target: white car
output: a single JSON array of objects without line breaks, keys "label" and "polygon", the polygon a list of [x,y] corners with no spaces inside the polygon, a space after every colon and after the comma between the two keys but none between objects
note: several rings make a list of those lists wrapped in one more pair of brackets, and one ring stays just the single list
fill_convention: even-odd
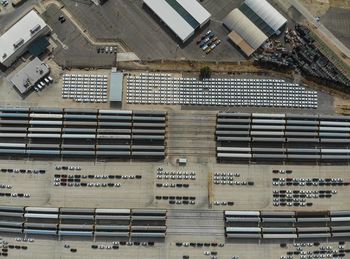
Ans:
[{"label": "white car", "polygon": [[209,46],[208,45],[204,45],[202,48],[203,51],[207,50]]},{"label": "white car", "polygon": [[52,83],[53,82],[53,78],[51,76],[47,76],[47,79]]},{"label": "white car", "polygon": [[2,0],[1,3],[4,7],[8,5],[9,4],[8,0]]}]

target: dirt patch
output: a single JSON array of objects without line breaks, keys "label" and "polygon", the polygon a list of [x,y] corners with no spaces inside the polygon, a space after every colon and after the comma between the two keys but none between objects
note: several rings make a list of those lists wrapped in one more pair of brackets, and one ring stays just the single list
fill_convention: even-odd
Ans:
[{"label": "dirt patch", "polygon": [[349,48],[350,48],[350,18],[349,20],[350,14],[350,9],[347,9],[331,7],[321,19],[323,24],[340,40]]},{"label": "dirt patch", "polygon": [[326,13],[329,9],[331,5],[329,0],[301,0],[302,4],[315,16],[321,16]]}]

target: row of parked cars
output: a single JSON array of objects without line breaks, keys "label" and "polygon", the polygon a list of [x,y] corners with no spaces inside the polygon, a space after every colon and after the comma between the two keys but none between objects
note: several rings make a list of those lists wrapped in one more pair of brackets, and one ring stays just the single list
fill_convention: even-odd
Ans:
[{"label": "row of parked cars", "polygon": [[115,54],[117,53],[117,47],[108,46],[106,47],[98,47],[97,49],[97,53]]},{"label": "row of parked cars", "polygon": [[0,1],[2,6],[6,7],[9,3],[8,0],[2,0]]},{"label": "row of parked cars", "polygon": [[14,169],[10,168],[10,169],[5,168],[1,168],[0,172],[1,171],[3,173],[13,173],[17,174],[19,173],[23,174],[25,173],[32,174],[30,173],[37,174],[45,174],[46,171],[43,169]]},{"label": "row of parked cars", "polygon": [[34,86],[34,90],[37,92],[41,91],[46,85],[48,85],[53,82],[53,80],[51,76],[47,76],[45,77]]},{"label": "row of parked cars", "polygon": [[220,44],[221,44],[221,40],[216,37],[214,33],[210,30],[204,34],[199,37],[196,42],[203,51],[205,51],[206,54],[208,54],[212,51]]},{"label": "row of parked cars", "polygon": [[294,186],[346,186],[350,185],[350,182],[344,182],[344,180],[340,178],[311,178],[313,179],[308,178],[304,179],[305,178],[274,178],[273,177],[272,182],[274,186],[285,186],[285,185],[289,186],[293,185]]},{"label": "row of parked cars", "polygon": [[0,192],[0,197],[15,197],[24,198],[22,197],[26,198],[30,198],[30,194],[26,193],[6,193]]},{"label": "row of parked cars", "polygon": [[153,247],[155,243],[153,242],[133,242],[119,241],[115,241],[111,244],[113,245],[106,245],[102,244],[98,245],[91,245],[91,248],[94,249],[108,249],[106,250],[113,249],[119,249],[119,246],[142,246],[144,247],[149,246]]},{"label": "row of parked cars", "polygon": [[81,169],[81,167],[79,166],[56,166],[55,169],[58,170],[75,170],[80,171]]}]

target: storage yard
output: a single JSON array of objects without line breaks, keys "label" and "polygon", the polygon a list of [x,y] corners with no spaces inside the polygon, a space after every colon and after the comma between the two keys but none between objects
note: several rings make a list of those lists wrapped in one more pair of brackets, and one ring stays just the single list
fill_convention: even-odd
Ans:
[{"label": "storage yard", "polygon": [[[342,116],[325,116],[282,114],[266,114],[220,113],[218,115],[216,131],[217,149],[217,156],[219,161],[229,159],[242,161],[244,159],[256,162],[261,160],[265,162],[267,159],[288,162],[304,161],[333,162],[343,162],[347,163],[349,159],[349,150],[348,148],[349,136],[348,128],[349,124],[348,117]],[[268,148],[263,147],[268,144]]]},{"label": "storage yard", "polygon": [[[349,52],[322,24],[339,24],[339,30],[328,28],[344,41],[347,37],[344,27],[348,7],[342,3],[288,0],[136,0],[132,1],[110,0],[10,1],[0,1],[0,56],[0,258],[48,258],[233,259],[273,259],[350,258],[350,179],[349,175],[350,149],[350,117],[338,114],[347,112],[349,76],[346,57]],[[316,6],[313,11],[305,7]]]},{"label": "storage yard", "polygon": [[195,78],[174,78],[169,74],[141,74],[141,75],[131,76],[127,77],[127,102],[131,104],[150,104],[183,105],[227,106],[280,107],[308,109],[316,109],[318,103],[317,92],[313,91],[309,91],[297,84],[292,83],[288,83],[283,80],[273,79],[211,79],[199,81]]}]

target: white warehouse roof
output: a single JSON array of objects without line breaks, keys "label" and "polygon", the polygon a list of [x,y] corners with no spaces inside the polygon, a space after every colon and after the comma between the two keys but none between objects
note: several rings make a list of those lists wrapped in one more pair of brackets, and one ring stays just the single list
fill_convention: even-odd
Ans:
[{"label": "white warehouse roof", "polygon": [[205,8],[203,8],[197,0],[176,0],[186,11],[190,13],[201,26],[207,22],[210,19],[211,15]]},{"label": "white warehouse roof", "polygon": [[183,43],[184,42],[191,37],[196,29],[203,26],[207,22],[208,22],[211,16],[209,12],[198,3],[197,0],[144,0],[143,2],[181,39]]},{"label": "white warehouse roof", "polygon": [[245,0],[245,4],[251,9],[267,24],[276,32],[277,31],[287,22],[287,19],[278,12],[270,3],[265,0]]},{"label": "white warehouse roof", "polygon": [[17,51],[28,42],[30,41],[45,28],[47,30],[47,25],[41,17],[33,10],[32,10],[18,21],[3,34],[0,38],[0,63],[3,63],[9,58]]}]

